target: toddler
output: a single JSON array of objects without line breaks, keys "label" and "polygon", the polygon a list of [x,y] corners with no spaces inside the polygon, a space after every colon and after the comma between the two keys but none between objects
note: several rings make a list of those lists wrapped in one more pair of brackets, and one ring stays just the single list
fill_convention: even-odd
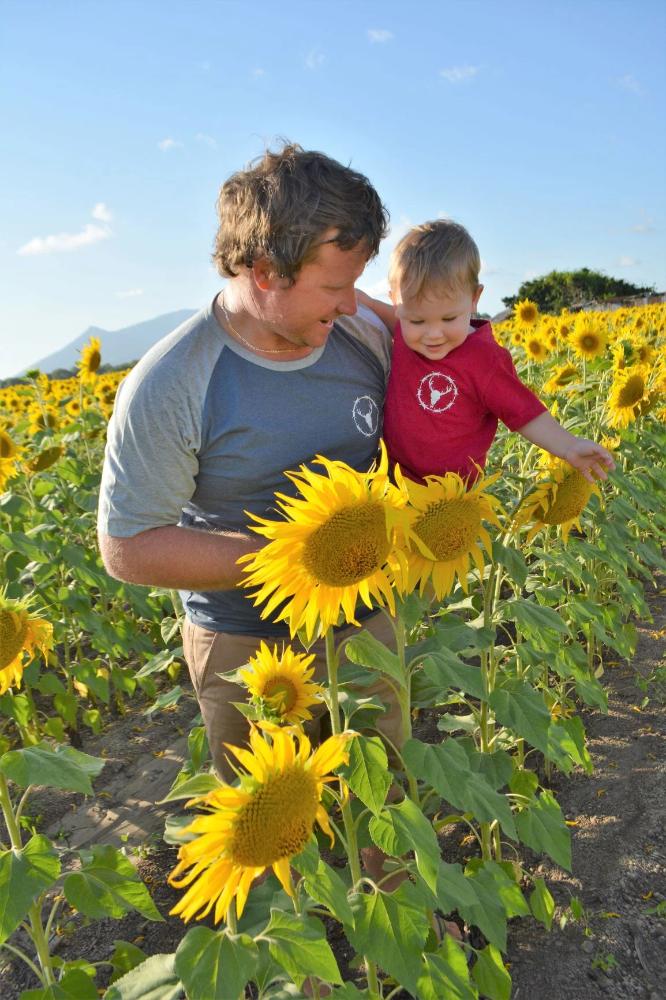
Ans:
[{"label": "toddler", "polygon": [[606,471],[615,468],[611,454],[598,444],[569,433],[552,417],[537,396],[519,380],[510,353],[496,342],[489,321],[473,319],[483,287],[479,282],[480,258],[477,246],[464,227],[449,220],[436,220],[413,228],[397,245],[391,257],[389,278],[391,305],[361,296],[394,333],[392,363],[385,404],[383,434],[390,458],[413,480],[421,480],[427,475],[455,472],[470,483],[477,477],[477,466],[483,467],[499,421],[531,442],[566,461],[591,481],[608,478]]}]

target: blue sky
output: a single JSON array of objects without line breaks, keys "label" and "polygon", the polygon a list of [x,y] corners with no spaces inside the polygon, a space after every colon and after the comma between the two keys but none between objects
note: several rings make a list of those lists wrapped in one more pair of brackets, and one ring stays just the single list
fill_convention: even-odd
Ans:
[{"label": "blue sky", "polygon": [[392,213],[392,234],[360,283],[368,290],[382,291],[390,247],[409,225],[444,214],[463,222],[477,239],[484,263],[482,308],[494,314],[527,276],[586,265],[640,284],[666,286],[665,135],[664,129],[666,9],[661,1],[435,2],[314,0],[231,2],[0,0],[0,101],[4,150],[0,167],[0,267],[2,276],[0,377],[8,376],[78,336],[89,324],[114,330],[171,310],[203,306],[221,284],[210,264],[217,190],[224,179],[281,135],[350,163],[370,177]]}]

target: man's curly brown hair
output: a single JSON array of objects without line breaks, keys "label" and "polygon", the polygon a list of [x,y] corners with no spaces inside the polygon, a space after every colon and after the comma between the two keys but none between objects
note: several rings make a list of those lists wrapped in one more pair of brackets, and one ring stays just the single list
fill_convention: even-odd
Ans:
[{"label": "man's curly brown hair", "polygon": [[236,277],[243,267],[251,267],[258,258],[268,258],[278,275],[289,279],[292,284],[302,266],[314,259],[325,231],[336,230],[330,241],[345,251],[361,245],[367,249],[368,258],[375,256],[388,228],[388,213],[375,190],[366,177],[319,152],[303,150],[299,145],[286,143],[278,152],[268,150],[245,169],[234,174],[223,184],[216,202],[220,223],[216,237],[213,258],[218,271],[223,277]]}]

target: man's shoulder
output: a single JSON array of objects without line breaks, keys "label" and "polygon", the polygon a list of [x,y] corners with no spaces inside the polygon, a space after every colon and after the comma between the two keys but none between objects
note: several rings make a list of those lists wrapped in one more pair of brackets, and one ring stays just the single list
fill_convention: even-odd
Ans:
[{"label": "man's shoulder", "polygon": [[201,380],[208,381],[223,347],[223,342],[210,307],[206,307],[193,315],[158,341],[144,354],[130,373],[127,380],[134,386],[147,383],[166,389],[171,385],[187,384],[191,387]]},{"label": "man's shoulder", "polygon": [[382,366],[383,370],[387,375],[390,365],[392,335],[376,314],[366,306],[359,304],[357,312],[354,316],[345,315],[336,320],[336,324],[349,335],[369,349]]}]

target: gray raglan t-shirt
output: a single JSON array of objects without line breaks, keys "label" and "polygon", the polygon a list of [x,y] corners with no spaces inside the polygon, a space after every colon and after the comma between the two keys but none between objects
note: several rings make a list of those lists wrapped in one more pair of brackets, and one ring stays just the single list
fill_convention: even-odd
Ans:
[{"label": "gray raglan t-shirt", "polygon": [[[297,493],[283,472],[310,463],[316,454],[343,461],[365,472],[376,456],[389,359],[389,333],[373,313],[361,306],[356,316],[337,320],[325,345],[301,360],[287,362],[262,359],[232,339],[215,319],[211,304],[154,346],[121,383],[109,428],[98,515],[99,530],[111,536],[130,537],[148,529],[175,524],[206,530],[247,530],[248,520],[243,511],[276,518],[274,492]],[[246,591],[182,592],[186,612],[194,623],[219,631],[266,636],[286,636],[286,626],[261,620]]]}]

